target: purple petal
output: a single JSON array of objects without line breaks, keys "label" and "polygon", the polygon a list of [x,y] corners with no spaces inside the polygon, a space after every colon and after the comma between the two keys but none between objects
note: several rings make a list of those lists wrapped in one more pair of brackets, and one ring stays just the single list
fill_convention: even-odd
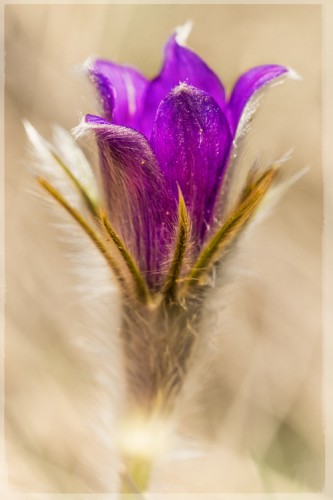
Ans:
[{"label": "purple petal", "polygon": [[89,68],[89,73],[92,80],[96,86],[101,98],[105,118],[113,123],[134,128],[138,127],[138,120],[141,114],[143,102],[143,95],[148,82],[141,74],[132,68],[107,61],[101,60],[96,60]]},{"label": "purple petal", "polygon": [[229,107],[233,131],[236,132],[237,127],[244,110],[247,105],[251,103],[251,99],[255,97],[257,92],[265,86],[273,82],[280,77],[287,74],[289,70],[285,67],[277,65],[264,65],[262,66],[254,67],[242,75],[238,80],[232,92],[229,103]]},{"label": "purple petal", "polygon": [[201,241],[212,218],[214,205],[222,181],[231,144],[231,135],[227,119],[213,98],[204,92],[188,85],[181,84],[169,93],[160,105],[153,128],[151,143],[163,171],[175,197],[177,196],[177,184],[180,188],[192,219],[193,234],[197,242]]},{"label": "purple petal", "polygon": [[100,158],[101,180],[110,221],[125,242],[131,253],[135,255],[141,270],[148,273],[147,278],[150,283],[154,282],[154,273],[158,274],[163,258],[164,241],[171,235],[171,221],[170,195],[167,191],[163,177],[153,152],[147,140],[139,133],[131,129],[111,124],[102,118],[87,114],[84,126],[94,131],[99,149]]},{"label": "purple petal", "polygon": [[141,131],[149,138],[158,106],[161,101],[171,89],[183,82],[202,90],[203,90],[213,97],[223,110],[225,103],[225,92],[222,84],[215,74],[200,57],[190,50],[177,42],[177,36],[173,35],[169,40],[165,48],[164,63],[160,74],[148,85],[145,102],[144,120]]}]

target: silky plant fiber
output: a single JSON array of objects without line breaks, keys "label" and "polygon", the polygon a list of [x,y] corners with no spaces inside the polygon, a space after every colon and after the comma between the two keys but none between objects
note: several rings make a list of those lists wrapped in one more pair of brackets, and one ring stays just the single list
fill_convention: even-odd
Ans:
[{"label": "silky plant fiber", "polygon": [[[32,146],[28,166],[33,175],[40,209],[48,215],[46,225],[56,226],[53,241],[63,247],[65,269],[76,278],[77,288],[70,292],[62,289],[61,279],[51,275],[50,287],[59,286],[59,295],[68,296],[67,310],[77,316],[75,333],[56,334],[67,309],[55,312],[53,321],[45,319],[45,329],[54,329],[53,348],[60,346],[58,370],[64,386],[75,381],[76,389],[64,406],[79,425],[76,438],[84,436],[76,453],[74,445],[68,454],[62,444],[38,453],[24,431],[21,436],[30,457],[36,457],[37,481],[43,491],[43,474],[58,481],[57,490],[63,492],[67,480],[70,491],[119,492],[132,496],[149,493],[206,491],[216,465],[235,470],[235,478],[213,485],[213,491],[250,491],[309,490],[321,487],[321,436],[310,436],[292,414],[296,391],[283,376],[286,347],[280,346],[280,385],[263,389],[264,367],[274,362],[274,349],[265,336],[265,327],[252,345],[247,335],[242,297],[233,297],[235,283],[242,283],[241,288],[256,278],[251,264],[271,250],[265,232],[274,214],[310,173],[287,148],[279,150],[268,133],[267,144],[249,154],[255,120],[271,94],[275,95],[278,110],[263,120],[264,128],[278,122],[282,128],[286,119],[278,96],[304,84],[296,74],[299,68],[280,57],[272,61],[258,54],[255,64],[238,67],[224,89],[223,71],[216,73],[213,58],[206,62],[190,43],[200,21],[196,19],[189,39],[191,23],[165,29],[163,60],[156,72],[128,57],[93,56],[74,72],[92,88],[89,107],[71,133],[56,124],[51,140],[48,132],[40,134],[38,123],[30,116],[23,122]],[[251,316],[252,304],[259,300],[262,319],[270,298],[258,292],[248,299],[247,310]],[[48,443],[47,433],[54,427],[34,421],[40,442]],[[276,293],[276,322],[286,324]],[[232,315],[237,336],[232,346],[228,313]],[[149,62],[149,43],[143,52]],[[256,235],[262,233],[263,241],[259,246]],[[257,393],[250,387],[260,380]],[[265,360],[263,345],[271,352]],[[233,358],[228,369],[227,351]],[[248,248],[252,248],[253,256],[248,260]],[[220,411],[212,412],[216,400]],[[305,372],[299,371],[298,386]],[[290,393],[285,402],[280,394]],[[254,435],[246,431],[248,424]]]}]

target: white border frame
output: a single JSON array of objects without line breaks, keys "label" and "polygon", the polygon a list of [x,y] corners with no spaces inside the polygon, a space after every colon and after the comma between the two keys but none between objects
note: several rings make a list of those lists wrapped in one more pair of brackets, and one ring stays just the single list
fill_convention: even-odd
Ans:
[{"label": "white border frame", "polygon": [[[314,500],[333,499],[333,332],[333,212],[332,208],[333,200],[333,0],[284,0],[266,1],[236,0],[232,2],[223,0],[210,0],[208,4],[259,5],[322,5],[323,79],[323,146],[324,207],[323,244],[323,279],[324,371],[323,375],[324,389],[324,403],[325,461],[325,485],[322,492],[315,494],[299,493],[245,494],[228,493],[214,494],[167,494],[146,495],[145,499],[165,500],[170,497],[174,500],[242,500],[250,498],[254,500]],[[1,96],[0,113],[0,359],[4,361],[4,312],[5,290],[4,195],[4,111],[4,70],[5,66],[4,41],[4,14],[6,5],[45,4],[55,4],[49,1],[23,1],[1,1],[0,18],[1,33],[0,48],[1,57],[0,70],[2,77],[0,81],[0,92]],[[8,493],[6,486],[6,471],[4,433],[4,364],[1,362],[0,381],[1,385],[0,396],[0,489],[1,497],[5,500],[62,500],[71,498],[75,500],[115,500],[120,498],[118,494],[88,494]],[[132,0],[129,4],[202,4],[202,1],[173,1],[165,2]],[[59,0],[56,4],[91,4],[85,1],[69,1]],[[120,0],[111,2],[99,0],[98,4],[121,4],[125,3]]]}]

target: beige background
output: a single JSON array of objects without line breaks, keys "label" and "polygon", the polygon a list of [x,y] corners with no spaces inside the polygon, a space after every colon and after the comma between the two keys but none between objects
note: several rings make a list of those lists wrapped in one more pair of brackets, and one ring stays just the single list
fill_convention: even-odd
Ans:
[{"label": "beige background", "polygon": [[[111,491],[116,487],[117,465],[111,445],[113,412],[117,392],[112,386],[108,395],[109,368],[115,364],[111,336],[115,331],[116,299],[112,297],[112,314],[97,318],[87,312],[87,303],[77,299],[77,282],[71,267],[76,266],[73,244],[63,239],[44,203],[30,193],[33,183],[25,165],[29,164],[27,144],[21,121],[27,117],[42,134],[50,138],[50,124],[57,123],[69,129],[76,125],[83,113],[96,111],[94,97],[78,66],[93,54],[138,67],[148,76],[154,76],[160,67],[162,47],[174,27],[191,18],[195,25],[188,42],[220,76],[229,92],[239,74],[256,64],[279,63],[294,68],[304,79],[271,89],[265,97],[248,140],[245,161],[272,161],[294,147],[293,159],[285,166],[285,178],[309,164],[311,170],[287,193],[271,215],[247,240],[235,266],[234,286],[228,285],[217,303],[228,303],[214,315],[214,337],[209,349],[209,370],[192,381],[184,402],[182,430],[199,442],[205,455],[161,464],[156,469],[152,488],[156,491],[235,491],[239,492],[319,490],[323,483],[323,445],[321,395],[322,362],[321,281],[322,184],[321,167],[321,12],[320,6],[152,5],[56,6],[6,6],[6,92],[5,96],[7,305],[6,348],[6,436],[10,487],[18,491],[85,492]],[[89,302],[95,307],[96,297]]]}]

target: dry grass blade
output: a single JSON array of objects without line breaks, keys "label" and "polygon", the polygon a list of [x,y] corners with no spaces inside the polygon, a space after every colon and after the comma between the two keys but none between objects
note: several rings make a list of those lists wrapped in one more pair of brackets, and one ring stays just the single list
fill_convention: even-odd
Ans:
[{"label": "dry grass blade", "polygon": [[125,280],[116,262],[110,254],[107,249],[102,240],[98,236],[95,232],[90,226],[81,216],[76,209],[69,204],[63,197],[59,191],[45,179],[37,176],[38,183],[72,216],[85,232],[106,260],[111,268],[119,283],[123,288],[125,285]]},{"label": "dry grass blade", "polygon": [[188,214],[183,196],[179,188],[178,220],[177,238],[173,258],[164,288],[164,293],[167,300],[174,300],[175,298],[177,286],[177,281],[180,275],[181,269],[186,251],[187,244],[188,244],[190,228]]},{"label": "dry grass blade", "polygon": [[200,278],[210,267],[216,261],[217,255],[221,255],[225,248],[229,245],[253,214],[270,186],[278,170],[274,167],[269,170],[254,183],[246,188],[243,200],[226,222],[215,234],[207,244],[199,256],[190,273],[185,282],[185,288],[196,284]]},{"label": "dry grass blade", "polygon": [[132,277],[135,284],[137,295],[140,300],[145,303],[149,302],[150,298],[150,294],[145,281],[134,259],[131,255],[123,242],[120,237],[113,228],[107,218],[105,214],[101,211],[100,218],[104,227],[110,237],[117,247]]}]

